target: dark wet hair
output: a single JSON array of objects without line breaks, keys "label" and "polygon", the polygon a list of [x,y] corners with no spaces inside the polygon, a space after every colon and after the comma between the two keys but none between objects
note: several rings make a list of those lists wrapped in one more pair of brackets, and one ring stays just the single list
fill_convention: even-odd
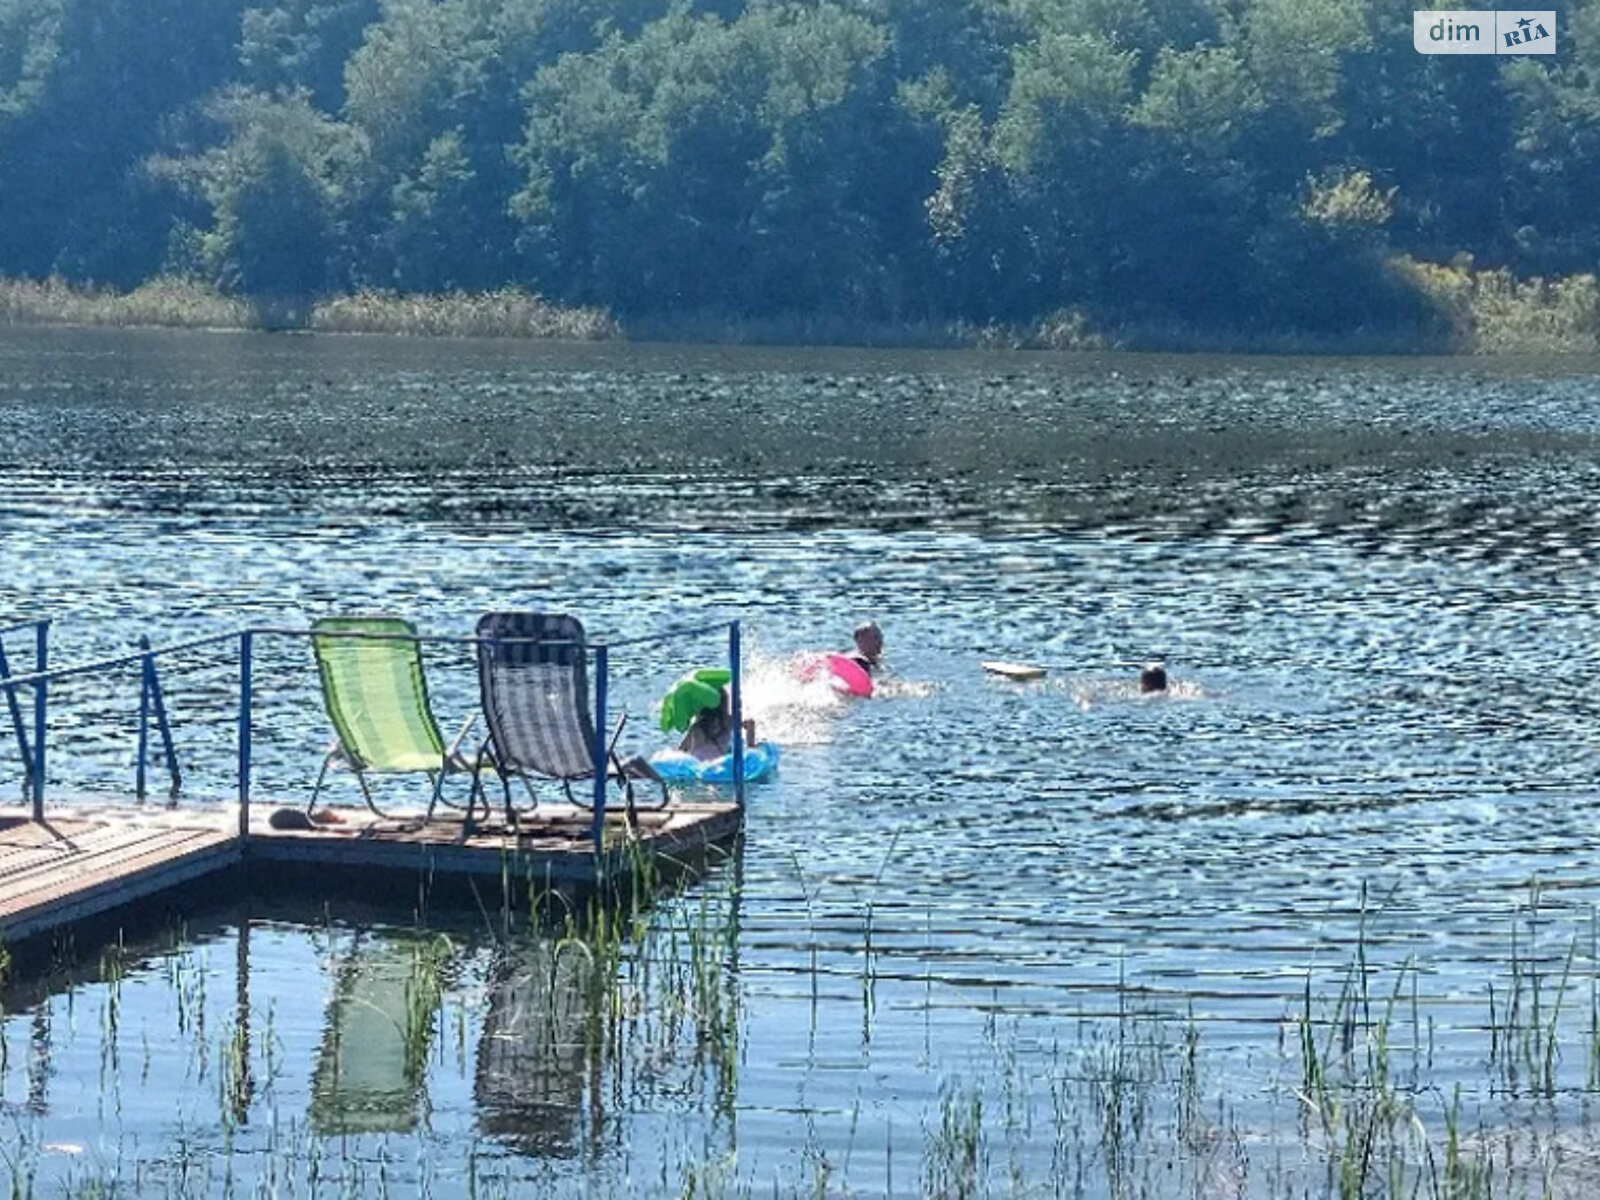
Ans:
[{"label": "dark wet hair", "polygon": [[1168,689],[1168,676],[1163,664],[1153,663],[1143,668],[1139,680],[1141,693],[1163,692]]},{"label": "dark wet hair", "polygon": [[691,722],[691,728],[697,728],[704,736],[721,741],[731,734],[731,694],[725,686],[721,690],[721,702],[719,706],[703,708]]}]

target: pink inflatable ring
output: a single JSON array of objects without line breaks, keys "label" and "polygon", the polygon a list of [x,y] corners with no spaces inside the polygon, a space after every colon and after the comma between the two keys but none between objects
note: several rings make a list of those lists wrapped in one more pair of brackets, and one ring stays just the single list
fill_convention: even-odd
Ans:
[{"label": "pink inflatable ring", "polygon": [[803,682],[810,682],[826,671],[831,687],[842,693],[864,698],[873,696],[874,685],[870,674],[860,663],[845,655],[836,653],[806,655],[801,659],[798,675]]}]

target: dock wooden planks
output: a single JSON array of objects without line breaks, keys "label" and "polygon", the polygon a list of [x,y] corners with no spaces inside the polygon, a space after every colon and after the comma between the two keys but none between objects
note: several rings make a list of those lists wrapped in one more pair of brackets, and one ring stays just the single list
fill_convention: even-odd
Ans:
[{"label": "dock wooden planks", "polygon": [[41,825],[23,816],[0,816],[0,940],[11,945],[154,899],[164,892],[243,865],[302,868],[314,880],[319,872],[357,869],[380,878],[391,874],[397,889],[414,888],[419,871],[431,879],[484,879],[526,881],[559,888],[595,887],[626,876],[640,852],[669,867],[690,863],[712,846],[729,842],[741,828],[742,812],[732,803],[675,804],[663,812],[641,812],[631,831],[620,813],[608,814],[604,853],[594,854],[588,812],[551,806],[511,830],[498,823],[464,832],[458,816],[437,817],[428,823],[377,819],[365,810],[340,809],[344,821],[307,830],[278,830],[267,824],[273,804],[252,803],[248,838],[238,837],[238,807],[227,803],[164,810],[147,806],[67,804],[52,808]]},{"label": "dock wooden planks", "polygon": [[28,939],[148,898],[179,885],[238,864],[244,849],[226,829],[153,823],[131,818],[49,815],[42,825],[20,818],[6,818],[0,825],[0,937],[9,943]]}]

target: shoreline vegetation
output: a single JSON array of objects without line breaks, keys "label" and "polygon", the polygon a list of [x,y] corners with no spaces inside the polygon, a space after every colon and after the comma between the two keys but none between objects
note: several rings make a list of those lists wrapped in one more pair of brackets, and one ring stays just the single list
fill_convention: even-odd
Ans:
[{"label": "shoreline vegetation", "polygon": [[755,320],[732,315],[696,314],[623,323],[602,308],[560,306],[519,288],[433,294],[406,294],[368,290],[311,301],[236,297],[196,280],[163,275],[126,292],[51,279],[0,279],[0,324],[284,331],[415,336],[768,345],[844,345],[911,348],[1230,353],[1454,355],[1589,354],[1600,352],[1600,281],[1592,274],[1520,279],[1507,269],[1476,269],[1467,255],[1443,265],[1399,256],[1387,263],[1392,277],[1415,292],[1434,318],[1425,328],[1366,328],[1331,334],[1230,330],[1165,323],[1099,323],[1081,309],[1065,309],[1025,325],[919,322],[865,324],[845,316],[817,315]]},{"label": "shoreline vegetation", "polygon": [[[1412,11],[1378,0],[1178,0],[1125,4],[1094,0],[637,0],[158,0],[86,0],[0,0],[0,277],[131,288],[165,276],[206,280],[239,297],[400,296],[490,293],[509,284],[608,313],[630,340],[1356,354],[1558,352],[1596,344],[1595,323],[1568,320],[1600,258],[1593,180],[1599,175],[1600,25],[1593,0],[1566,0],[1550,12],[1562,52],[1445,61],[1415,52]],[[319,329],[290,306],[263,314],[257,327]],[[402,313],[400,327],[457,321]]]},{"label": "shoreline vegetation", "polygon": [[614,318],[599,308],[561,308],[520,289],[433,295],[405,295],[370,291],[309,301],[286,299],[249,299],[230,296],[204,283],[172,276],[153,279],[128,292],[74,285],[55,277],[44,281],[0,279],[0,325],[54,325],[352,333],[450,337],[499,337],[532,339],[607,340],[623,336]]}]

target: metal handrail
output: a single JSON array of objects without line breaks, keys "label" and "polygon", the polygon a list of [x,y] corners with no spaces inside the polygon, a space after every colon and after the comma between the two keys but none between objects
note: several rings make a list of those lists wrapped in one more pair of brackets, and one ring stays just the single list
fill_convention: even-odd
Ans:
[{"label": "metal handrail", "polygon": [[8,658],[4,649],[3,638],[0,638],[0,684],[6,684],[4,688],[7,711],[15,738],[24,764],[24,794],[31,797],[33,786],[33,757],[29,749],[26,727],[14,687],[9,685],[11,672]]},{"label": "metal handrail", "polygon": [[[253,730],[253,656],[255,638],[268,636],[398,641],[447,645],[530,644],[544,639],[325,631],[308,628],[253,626],[230,632],[203,636],[155,648],[143,637],[139,651],[90,662],[49,668],[45,636],[49,620],[14,626],[35,628],[38,635],[35,671],[0,678],[0,687],[15,706],[15,688],[33,687],[35,734],[30,748],[18,724],[25,761],[30,763],[34,820],[42,820],[47,700],[49,683],[139,663],[141,674],[140,741],[138,756],[138,788],[143,791],[149,711],[154,706],[175,791],[181,780],[158,681],[153,679],[156,657],[238,641],[240,679],[237,721],[239,817],[240,836],[248,834]],[[732,689],[734,783],[737,805],[745,805],[740,621],[736,619],[704,625],[675,627],[638,637],[586,642],[595,655],[595,791],[593,836],[597,854],[601,850],[605,810],[610,650],[727,630]]]},{"label": "metal handrail", "polygon": [[140,646],[146,653],[142,656],[138,743],[136,777],[136,796],[142,800],[146,793],[146,767],[148,748],[148,721],[153,710],[171,780],[169,797],[176,798],[181,788],[182,778],[160,683],[148,637],[141,635]]},{"label": "metal handrail", "polygon": [[[45,681],[40,680],[34,690],[34,743],[30,753],[25,725],[17,699],[14,680],[0,648],[0,676],[4,676],[7,707],[24,764],[25,794],[31,795],[34,819],[43,821],[42,792],[44,777],[44,754],[43,749],[47,702]],[[34,618],[0,630],[0,640],[7,633],[31,628],[34,635],[34,665],[36,674],[47,669],[49,629],[53,621],[49,618]]]},{"label": "metal handrail", "polygon": [[582,645],[593,650],[603,645],[612,649],[662,642],[678,638],[722,631],[731,623],[731,619],[703,625],[670,627],[650,634],[620,639],[586,637],[582,639],[552,639],[533,637],[505,637],[485,638],[473,635],[446,635],[366,632],[359,630],[320,630],[312,628],[261,626],[249,627],[252,634],[316,638],[392,641],[448,645],[502,645],[539,644],[555,646],[564,645]]},{"label": "metal handrail", "polygon": [[622,639],[601,639],[598,643],[591,641],[591,645],[603,644],[612,649],[672,640],[679,638],[722,631],[735,621],[725,620],[705,625],[670,627],[652,634]]},{"label": "metal handrail", "polygon": [[20,687],[40,682],[53,682],[61,679],[104,671],[141,662],[148,656],[160,656],[230,641],[240,636],[236,631],[224,634],[210,635],[166,646],[137,651],[107,659],[58,667],[10,677],[2,686]]}]

